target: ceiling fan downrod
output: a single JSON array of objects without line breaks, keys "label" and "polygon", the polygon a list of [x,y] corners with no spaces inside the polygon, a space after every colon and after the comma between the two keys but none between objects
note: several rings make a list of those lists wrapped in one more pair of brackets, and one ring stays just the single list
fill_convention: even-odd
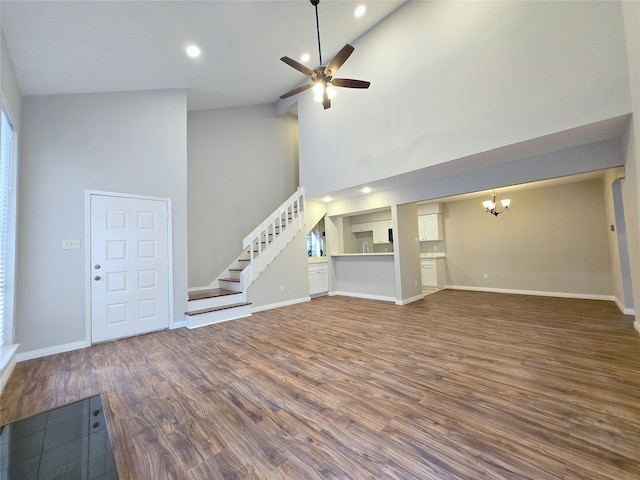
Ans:
[{"label": "ceiling fan downrod", "polygon": [[319,59],[320,65],[323,65],[322,58],[320,37],[319,24],[318,5],[320,1],[321,0],[310,0],[310,2],[315,8],[316,25],[317,31],[317,39],[318,43]]}]

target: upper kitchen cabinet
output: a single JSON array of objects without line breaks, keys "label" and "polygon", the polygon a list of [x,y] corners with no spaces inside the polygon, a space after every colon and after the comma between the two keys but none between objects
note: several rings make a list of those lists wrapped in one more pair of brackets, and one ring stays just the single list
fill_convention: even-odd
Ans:
[{"label": "upper kitchen cabinet", "polygon": [[373,231],[373,225],[370,221],[366,223],[353,223],[351,226],[351,232],[354,233],[358,233],[369,232]]},{"label": "upper kitchen cabinet", "polygon": [[430,214],[426,215],[418,215],[418,221],[419,241],[439,241],[443,240],[442,218],[441,214]]},{"label": "upper kitchen cabinet", "polygon": [[391,220],[384,220],[382,221],[378,221],[363,223],[355,223],[351,225],[351,233],[360,233],[371,232],[374,244],[392,243],[392,238],[389,230],[392,226]]},{"label": "upper kitchen cabinet", "polygon": [[384,221],[380,221],[372,222],[373,228],[373,244],[384,244],[391,243],[392,237],[389,231],[392,223],[389,219]]},{"label": "upper kitchen cabinet", "polygon": [[351,254],[355,253],[364,254],[386,253],[393,252],[393,237],[391,230],[393,225],[391,209],[385,208],[343,217],[342,222],[343,251],[339,253]]}]

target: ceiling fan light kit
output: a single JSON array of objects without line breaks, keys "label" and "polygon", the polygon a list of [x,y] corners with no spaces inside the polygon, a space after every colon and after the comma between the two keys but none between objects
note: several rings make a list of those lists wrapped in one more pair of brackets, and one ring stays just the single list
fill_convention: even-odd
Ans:
[{"label": "ceiling fan light kit", "polygon": [[331,108],[331,100],[335,97],[336,93],[335,87],[367,89],[371,83],[367,81],[341,78],[333,78],[339,69],[354,51],[354,47],[348,44],[345,45],[326,66],[322,65],[322,59],[319,24],[318,11],[317,6],[321,0],[309,0],[315,9],[318,46],[320,65],[313,70],[287,56],[281,57],[281,61],[285,63],[304,74],[310,77],[312,83],[298,87],[280,96],[281,100],[287,98],[309,89],[313,88],[314,92],[314,100],[322,103],[324,109]]}]

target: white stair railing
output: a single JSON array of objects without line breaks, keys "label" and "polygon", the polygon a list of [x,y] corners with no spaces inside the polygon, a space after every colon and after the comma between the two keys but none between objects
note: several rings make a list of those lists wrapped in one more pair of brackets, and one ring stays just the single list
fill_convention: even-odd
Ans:
[{"label": "white stair railing", "polygon": [[250,261],[241,274],[241,283],[244,293],[251,284],[267,267],[305,225],[304,187],[299,187],[291,196],[243,240],[243,249],[248,251]]}]

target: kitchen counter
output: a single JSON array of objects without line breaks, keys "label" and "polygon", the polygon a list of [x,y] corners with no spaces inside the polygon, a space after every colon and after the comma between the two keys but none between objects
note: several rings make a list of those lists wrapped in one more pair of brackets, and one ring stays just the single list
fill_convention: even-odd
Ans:
[{"label": "kitchen counter", "polygon": [[330,256],[335,257],[363,257],[372,256],[370,257],[377,256],[393,256],[395,252],[381,252],[377,253],[353,253],[337,254],[333,254]]},{"label": "kitchen counter", "polygon": [[428,253],[420,253],[420,257],[421,259],[430,258],[445,258],[445,252],[430,252]]},{"label": "kitchen counter", "polygon": [[320,257],[308,257],[308,262],[309,264],[322,263],[326,263],[329,261],[328,260],[326,256],[322,256]]}]

